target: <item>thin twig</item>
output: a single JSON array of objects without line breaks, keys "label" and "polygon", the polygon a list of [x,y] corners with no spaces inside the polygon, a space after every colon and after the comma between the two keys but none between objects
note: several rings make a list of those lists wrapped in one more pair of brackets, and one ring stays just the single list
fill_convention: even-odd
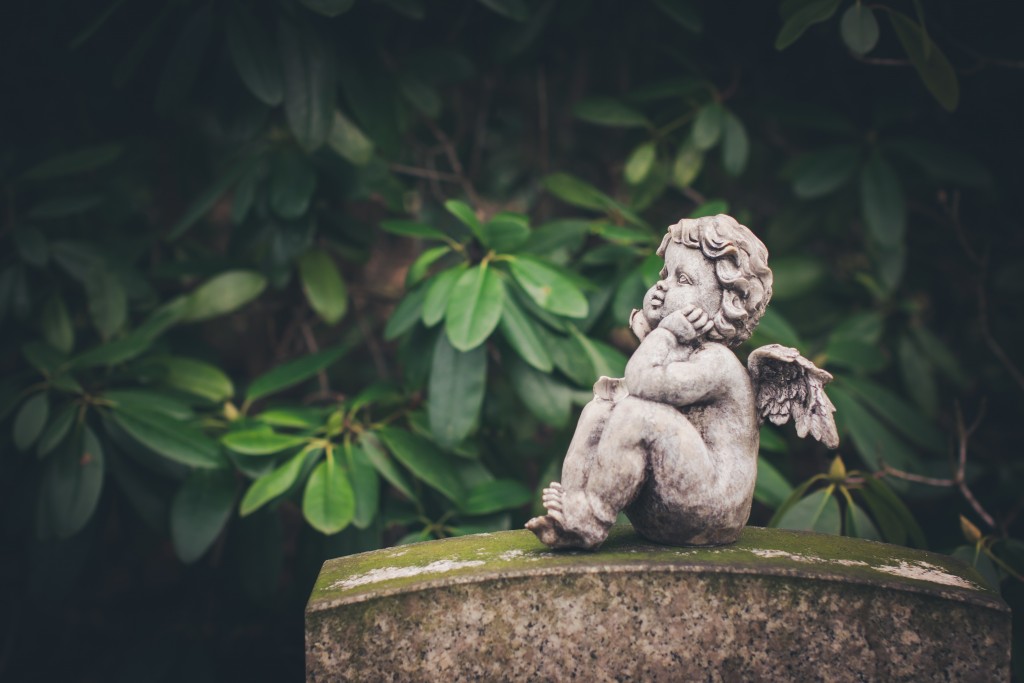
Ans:
[{"label": "thin twig", "polygon": [[458,183],[462,180],[456,174],[430,169],[426,169],[414,167],[396,163],[389,164],[389,169],[397,173],[431,180]]},{"label": "thin twig", "polygon": [[680,191],[688,198],[695,202],[698,207],[706,203],[706,198],[699,192],[691,187],[685,187]]},{"label": "thin twig", "polygon": [[866,64],[877,66],[902,67],[907,67],[912,65],[910,61],[906,59],[890,58],[868,57],[851,53],[851,54],[856,60]]},{"label": "thin twig", "polygon": [[466,175],[455,147],[451,140],[437,124],[429,118],[423,119],[437,140],[441,144],[452,170],[459,179],[466,195],[472,205],[477,208],[481,204],[480,197],[472,183]]},{"label": "thin twig", "polygon": [[938,487],[956,487],[978,516],[982,518],[989,527],[994,529],[998,528],[994,519],[983,507],[970,489],[966,481],[967,446],[970,438],[979,427],[985,413],[985,403],[982,404],[976,417],[969,427],[965,425],[961,409],[958,402],[955,406],[955,417],[958,440],[957,461],[955,473],[953,479],[943,479],[923,476],[903,471],[882,463],[881,473],[908,481]]},{"label": "thin twig", "polygon": [[379,378],[384,379],[390,379],[391,373],[386,358],[375,334],[365,316],[361,306],[355,306],[353,309],[357,324],[365,340]]},{"label": "thin twig", "polygon": [[900,479],[922,484],[939,487],[949,487],[954,486],[956,482],[951,479],[943,479],[928,477],[907,472],[892,467],[884,463],[882,465],[882,472]]}]

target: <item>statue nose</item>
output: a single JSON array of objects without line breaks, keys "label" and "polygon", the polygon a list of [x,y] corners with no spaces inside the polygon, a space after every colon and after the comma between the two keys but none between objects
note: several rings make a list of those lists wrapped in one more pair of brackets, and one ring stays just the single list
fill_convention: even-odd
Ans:
[{"label": "statue nose", "polygon": [[656,284],[656,288],[660,291],[666,291],[667,289],[666,281],[664,280],[659,280]]}]

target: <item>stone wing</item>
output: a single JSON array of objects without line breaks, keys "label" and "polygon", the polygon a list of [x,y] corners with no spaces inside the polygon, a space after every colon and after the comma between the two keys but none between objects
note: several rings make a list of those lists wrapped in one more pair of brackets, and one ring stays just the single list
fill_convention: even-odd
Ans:
[{"label": "stone wing", "polygon": [[831,374],[815,366],[795,349],[776,344],[759,347],[749,355],[747,363],[755,393],[758,412],[761,421],[768,420],[777,425],[785,424],[792,416],[799,436],[804,437],[809,433],[829,448],[837,448],[839,441],[833,415],[835,407],[824,392],[824,386],[833,379]]}]

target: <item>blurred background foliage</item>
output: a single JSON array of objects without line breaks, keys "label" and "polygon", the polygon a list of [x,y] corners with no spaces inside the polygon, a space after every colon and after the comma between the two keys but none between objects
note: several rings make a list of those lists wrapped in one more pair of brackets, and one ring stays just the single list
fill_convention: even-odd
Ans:
[{"label": "blurred background foliage", "polygon": [[1007,3],[808,0],[753,2],[526,0],[180,0],[167,2],[41,0],[5,8],[0,287],[0,447],[2,676],[25,680],[298,680],[302,673],[302,606],[323,559],[395,544],[519,526],[537,510],[537,486],[556,478],[578,412],[598,375],[619,376],[635,342],[625,323],[661,266],[653,251],[667,226],[682,217],[728,212],[753,229],[769,247],[776,282],[772,307],[740,354],[769,341],[793,346],[837,377],[829,389],[843,441],[837,453],[796,438],[791,428],[765,428],[753,522],[904,543],[961,556],[1021,612],[1023,461],[1020,456],[1022,239],[1018,210],[1022,113],[1021,7]]}]

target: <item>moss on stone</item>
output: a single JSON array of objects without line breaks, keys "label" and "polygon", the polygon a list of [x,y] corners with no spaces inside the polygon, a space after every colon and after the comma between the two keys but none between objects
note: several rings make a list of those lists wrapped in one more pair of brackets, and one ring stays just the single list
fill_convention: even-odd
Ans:
[{"label": "moss on stone", "polygon": [[918,592],[925,592],[1005,610],[1005,606],[970,567],[952,557],[877,542],[806,532],[748,527],[735,545],[711,547],[670,547],[653,544],[637,536],[629,525],[616,526],[599,551],[551,551],[526,530],[474,535],[396,547],[330,560],[324,565],[310,598],[308,610],[312,612],[341,603],[356,602],[378,594],[392,594],[425,586],[492,580],[498,578],[563,572],[571,574],[601,571],[628,571],[632,568],[653,571],[706,571],[712,573],[750,573],[881,584]]}]

